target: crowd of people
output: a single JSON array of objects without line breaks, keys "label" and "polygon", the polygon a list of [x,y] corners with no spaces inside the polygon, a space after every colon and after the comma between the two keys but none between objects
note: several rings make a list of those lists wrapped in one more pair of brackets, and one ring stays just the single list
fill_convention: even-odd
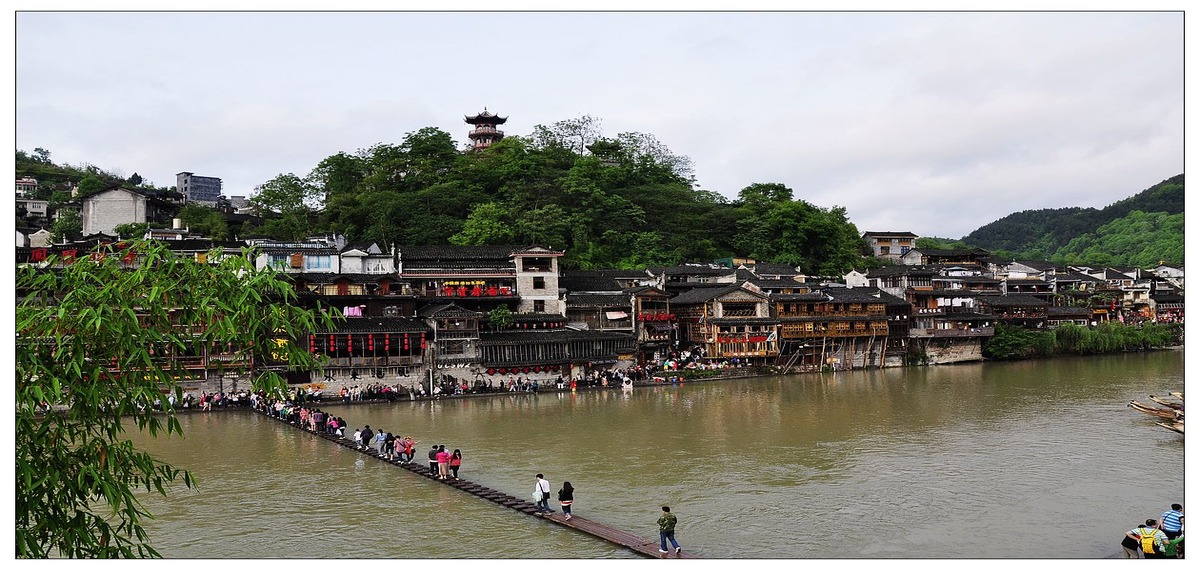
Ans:
[{"label": "crowd of people", "polygon": [[1170,510],[1163,512],[1159,518],[1150,518],[1125,534],[1121,542],[1122,557],[1128,559],[1140,558],[1155,559],[1183,558],[1183,525],[1184,517],[1182,504],[1171,504]]}]

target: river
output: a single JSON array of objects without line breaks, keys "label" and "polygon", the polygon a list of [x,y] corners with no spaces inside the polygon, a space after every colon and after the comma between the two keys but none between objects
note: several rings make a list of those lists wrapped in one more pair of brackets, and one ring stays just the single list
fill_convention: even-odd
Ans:
[{"label": "river", "polygon": [[[684,549],[704,558],[1102,558],[1115,556],[1122,533],[1184,499],[1184,437],[1154,425],[1152,418],[1126,407],[1127,401],[1184,390],[1184,350],[1106,356],[795,375],[618,390],[323,407],[358,428],[365,424],[419,439],[418,462],[432,443],[463,450],[462,477],[523,498],[534,488],[534,474],[544,473],[556,492],[565,479],[576,487],[574,513],[654,539],[661,505],[670,505],[679,518],[677,536]],[[184,438],[130,437],[159,458],[194,472],[200,488],[174,487],[169,498],[146,495],[146,504],[158,517],[148,525],[152,542],[167,558],[637,558],[618,546],[509,510],[251,413],[183,413]]]}]

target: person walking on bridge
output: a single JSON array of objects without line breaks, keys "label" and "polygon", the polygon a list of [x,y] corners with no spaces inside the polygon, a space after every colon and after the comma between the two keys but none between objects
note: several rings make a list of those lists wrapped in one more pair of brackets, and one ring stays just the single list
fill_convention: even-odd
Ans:
[{"label": "person walking on bridge", "polygon": [[548,499],[550,495],[551,487],[549,481],[544,478],[543,474],[539,473],[536,476],[535,492],[538,493],[537,507],[538,512],[545,513],[551,513],[555,511],[548,506]]},{"label": "person walking on bridge", "polygon": [[677,555],[681,553],[681,547],[676,540],[674,535],[677,522],[677,517],[671,513],[669,506],[661,506],[662,514],[658,520],[660,539],[660,553],[667,553],[667,542],[669,541]]}]

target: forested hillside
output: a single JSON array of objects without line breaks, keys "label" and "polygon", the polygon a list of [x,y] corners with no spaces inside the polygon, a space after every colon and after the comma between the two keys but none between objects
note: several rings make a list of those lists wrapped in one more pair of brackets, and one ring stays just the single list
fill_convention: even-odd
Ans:
[{"label": "forested hillside", "polygon": [[1180,174],[1157,184],[1131,197],[1114,203],[1102,209],[1088,208],[1068,208],[1031,210],[1015,213],[981,227],[961,239],[966,245],[986,249],[1000,255],[1033,260],[1048,260],[1061,263],[1089,265],[1145,266],[1156,265],[1160,261],[1174,265],[1183,264],[1184,175]]},{"label": "forested hillside", "polygon": [[865,245],[842,207],[822,208],[794,198],[792,190],[780,184],[751,184],[733,202],[716,193],[694,189],[689,159],[674,154],[651,135],[624,132],[613,138],[602,137],[596,120],[586,116],[536,128],[531,136],[509,136],[480,152],[459,152],[450,134],[432,127],[408,134],[398,145],[381,144],[352,153],[342,152],[320,161],[308,175],[282,174],[263,184],[251,203],[282,215],[257,230],[281,238],[293,238],[319,231],[343,232],[349,239],[416,245],[450,243],[462,245],[535,243],[565,251],[565,268],[632,268],[740,256],[795,265],[812,274],[840,274],[862,263]]},{"label": "forested hillside", "polygon": [[[483,151],[462,153],[449,133],[430,127],[407,134],[399,144],[380,144],[353,152],[340,152],[318,162],[308,174],[283,173],[258,186],[250,202],[268,219],[259,228],[240,228],[241,237],[253,234],[289,240],[327,232],[343,233],[350,241],[369,240],[384,244],[538,244],[566,251],[562,264],[567,268],[637,268],[738,256],[793,265],[812,275],[838,275],[876,262],[862,257],[869,251],[843,207],[820,207],[794,197],[792,189],[777,183],[754,183],[741,190],[736,200],[694,188],[690,159],[674,154],[651,135],[635,132],[604,138],[597,120],[587,116],[536,127],[529,136],[508,136]],[[18,152],[18,175],[23,161],[32,167],[24,171],[50,179],[49,173],[32,171],[51,166],[46,150],[43,158]],[[216,225],[185,218],[192,228],[207,227],[215,234],[227,233]],[[128,183],[109,175],[107,183]]]}]

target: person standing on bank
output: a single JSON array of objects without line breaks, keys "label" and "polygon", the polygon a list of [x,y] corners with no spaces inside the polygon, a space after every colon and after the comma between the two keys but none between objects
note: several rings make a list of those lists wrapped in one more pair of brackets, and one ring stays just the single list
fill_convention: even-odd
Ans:
[{"label": "person standing on bank", "polygon": [[573,502],[573,492],[574,490],[570,482],[564,482],[563,486],[558,493],[558,500],[566,520],[572,519],[571,506]]},{"label": "person standing on bank", "polygon": [[670,506],[662,506],[662,514],[658,520],[660,539],[660,553],[667,553],[667,542],[669,541],[673,547],[677,555],[681,553],[681,547],[676,540],[674,535],[677,522],[676,516],[670,512]]},{"label": "person standing on bank", "polygon": [[1158,521],[1154,519],[1147,519],[1144,526],[1140,526],[1136,531],[1136,536],[1141,547],[1143,558],[1150,559],[1164,558],[1166,536],[1161,530],[1157,528]]},{"label": "person standing on bank", "polygon": [[1137,559],[1141,558],[1140,554],[1141,550],[1140,537],[1141,530],[1147,526],[1144,523],[1126,533],[1121,542],[1122,551],[1122,558],[1127,559]]},{"label": "person standing on bank", "polygon": [[539,498],[537,502],[538,512],[549,513],[555,512],[548,505],[548,499],[550,495],[551,487],[549,481],[544,478],[543,474],[539,473],[536,476],[535,492],[539,493]]},{"label": "person standing on bank", "polygon": [[1168,540],[1173,540],[1182,534],[1182,529],[1184,517],[1183,508],[1181,504],[1172,504],[1170,510],[1163,513],[1159,520],[1159,528],[1165,533]]}]

